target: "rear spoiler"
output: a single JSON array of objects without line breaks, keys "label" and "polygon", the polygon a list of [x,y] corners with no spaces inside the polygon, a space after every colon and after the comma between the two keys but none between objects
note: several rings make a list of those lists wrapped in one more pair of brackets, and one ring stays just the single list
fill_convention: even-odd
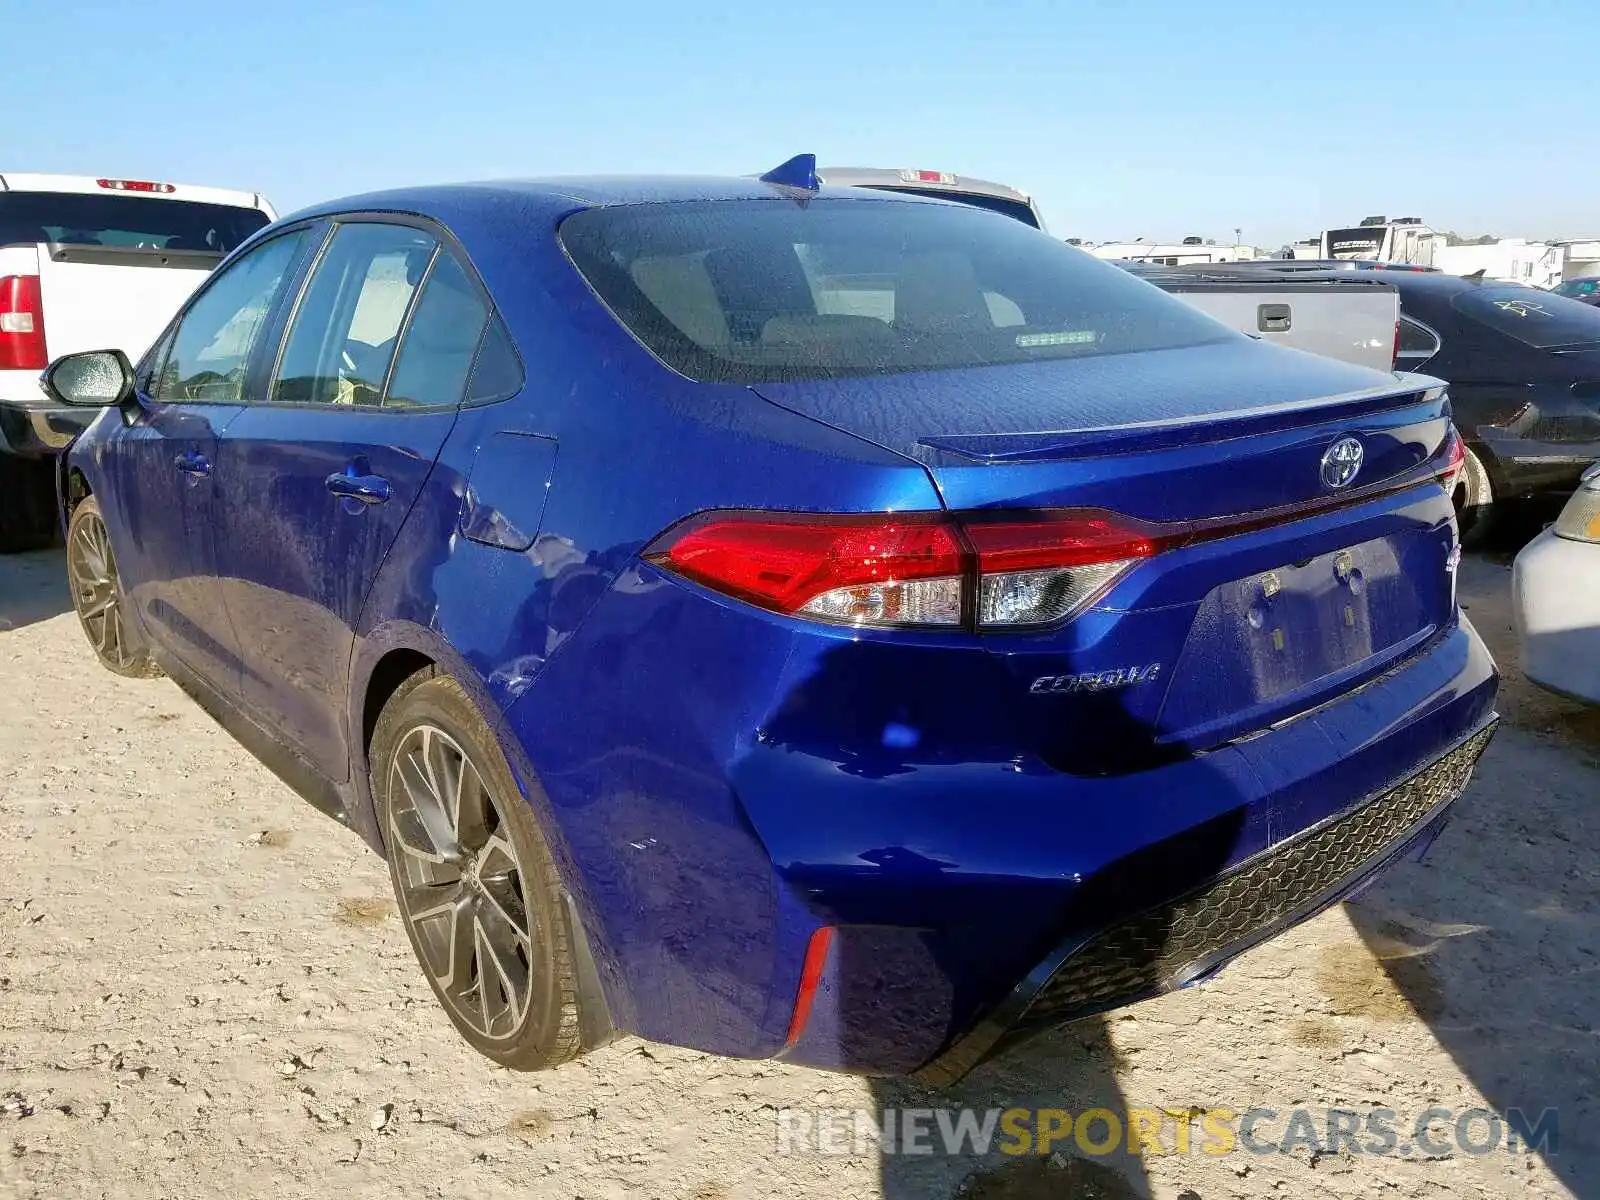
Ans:
[{"label": "rear spoiler", "polygon": [[221,251],[47,243],[45,248],[51,262],[103,265],[130,265],[187,269],[211,269],[225,257]]}]

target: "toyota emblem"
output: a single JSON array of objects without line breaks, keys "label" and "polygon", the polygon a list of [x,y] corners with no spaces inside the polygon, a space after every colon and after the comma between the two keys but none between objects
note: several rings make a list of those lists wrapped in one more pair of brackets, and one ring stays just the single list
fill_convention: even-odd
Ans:
[{"label": "toyota emblem", "polygon": [[1322,484],[1331,489],[1344,488],[1353,482],[1360,471],[1364,458],[1364,447],[1357,438],[1347,436],[1335,441],[1323,454],[1320,465],[1320,476]]}]

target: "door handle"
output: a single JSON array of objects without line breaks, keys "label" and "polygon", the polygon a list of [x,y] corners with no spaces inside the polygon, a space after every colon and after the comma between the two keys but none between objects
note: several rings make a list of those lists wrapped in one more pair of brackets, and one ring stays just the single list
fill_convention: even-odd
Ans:
[{"label": "door handle", "polygon": [[199,453],[191,450],[176,456],[174,462],[175,468],[186,474],[198,477],[207,476],[211,473],[212,467],[208,459]]},{"label": "door handle", "polygon": [[378,475],[358,475],[347,471],[333,473],[326,478],[325,486],[331,494],[342,499],[349,499],[370,505],[383,503],[392,497],[392,489],[388,480]]}]

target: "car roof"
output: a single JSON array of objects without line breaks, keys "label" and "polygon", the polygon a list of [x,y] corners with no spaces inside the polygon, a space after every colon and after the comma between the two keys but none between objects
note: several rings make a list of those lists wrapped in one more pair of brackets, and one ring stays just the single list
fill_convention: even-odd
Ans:
[{"label": "car roof", "polygon": [[[469,182],[405,188],[362,194],[323,202],[291,214],[287,219],[304,219],[347,212],[408,212],[430,217],[449,225],[462,217],[485,218],[500,210],[516,209],[519,216],[542,215],[553,217],[582,208],[715,201],[791,199],[796,189],[765,183],[756,178],[709,176],[574,176]],[[928,197],[823,185],[809,196],[881,203],[922,204],[954,203]]]},{"label": "car roof", "polygon": [[272,211],[260,193],[158,181],[163,191],[122,190],[105,186],[110,183],[127,181],[113,178],[39,173],[0,172],[0,192],[36,192],[130,196],[163,200],[189,201]]}]

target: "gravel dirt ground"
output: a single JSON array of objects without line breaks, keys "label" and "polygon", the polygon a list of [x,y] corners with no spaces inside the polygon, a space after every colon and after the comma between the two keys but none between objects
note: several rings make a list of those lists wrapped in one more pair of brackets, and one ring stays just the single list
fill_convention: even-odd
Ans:
[{"label": "gravel dirt ground", "polygon": [[[97,668],[67,607],[59,551],[0,560],[0,1197],[654,1197],[707,1200],[753,1197],[1031,1197],[1600,1196],[1600,1004],[1600,718],[1531,690],[1515,673],[1504,563],[1470,559],[1463,569],[1463,599],[1508,673],[1503,726],[1458,814],[1422,864],[1403,864],[1362,897],[1251,953],[1205,985],[1046,1037],[943,1093],[768,1064],[732,1061],[626,1040],[552,1074],[517,1075],[493,1068],[457,1040],[416,969],[391,903],[384,865],[349,833],[305,806],[166,680],[123,681]],[[1426,1107],[1560,1110],[1554,1152],[1405,1158],[1329,1153],[1051,1157],[782,1154],[776,1150],[777,1109],[805,1105],[877,1111],[884,1106],[1064,1107],[1390,1107],[1407,1119]]]}]

